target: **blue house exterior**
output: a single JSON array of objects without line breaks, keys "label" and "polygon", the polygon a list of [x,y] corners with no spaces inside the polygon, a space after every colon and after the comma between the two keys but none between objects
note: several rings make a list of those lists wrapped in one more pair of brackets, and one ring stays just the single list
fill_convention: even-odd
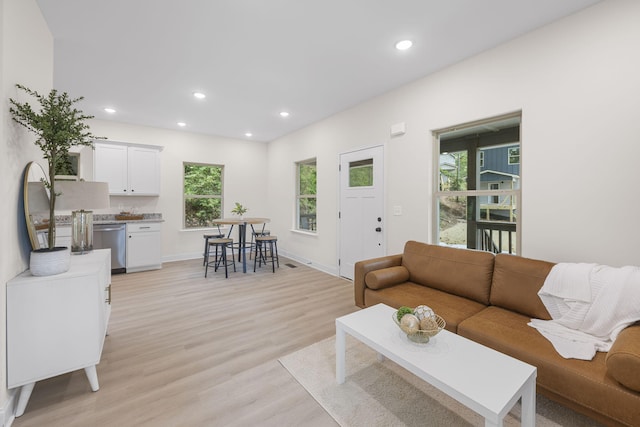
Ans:
[{"label": "blue house exterior", "polygon": [[[520,188],[520,145],[517,143],[507,145],[488,148],[483,149],[479,151],[480,181],[480,190],[511,190]],[[481,217],[485,219],[493,219],[512,218],[515,212],[515,208],[516,204],[510,195],[498,195],[484,196],[480,198]]]}]

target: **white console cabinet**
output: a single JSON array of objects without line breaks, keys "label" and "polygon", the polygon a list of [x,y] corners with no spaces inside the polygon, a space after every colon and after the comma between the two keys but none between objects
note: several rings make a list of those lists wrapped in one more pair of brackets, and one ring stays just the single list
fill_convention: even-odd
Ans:
[{"label": "white console cabinet", "polygon": [[8,282],[6,292],[7,302],[7,385],[9,389],[20,387],[16,409],[16,417],[23,414],[36,381],[81,369],[84,369],[93,391],[99,390],[96,366],[100,361],[111,308],[110,303],[111,264],[110,249],[104,249],[81,255],[72,255],[70,269],[65,273],[44,277],[32,276],[28,270]]},{"label": "white console cabinet", "polygon": [[160,153],[161,147],[153,146],[143,146],[120,143],[95,143],[94,160],[94,181],[109,182],[109,194],[116,195],[147,196],[158,196],[160,192]]}]

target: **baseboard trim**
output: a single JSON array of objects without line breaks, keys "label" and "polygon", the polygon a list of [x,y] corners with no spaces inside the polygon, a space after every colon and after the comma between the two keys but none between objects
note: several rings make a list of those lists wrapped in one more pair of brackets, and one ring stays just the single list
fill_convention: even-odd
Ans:
[{"label": "baseboard trim", "polygon": [[306,259],[290,253],[286,251],[280,250],[279,254],[285,257],[293,260],[310,267],[326,273],[334,276],[338,276],[338,270],[336,267],[332,267],[316,262],[312,260]]},{"label": "baseboard trim", "polygon": [[[338,268],[336,267],[329,266],[316,262],[312,260],[303,258],[283,250],[279,250],[279,254],[285,257],[318,270],[334,276],[338,276]],[[169,262],[190,260],[199,258],[202,259],[202,252],[190,252],[192,253],[176,254],[171,256],[163,257],[162,262]]]}]

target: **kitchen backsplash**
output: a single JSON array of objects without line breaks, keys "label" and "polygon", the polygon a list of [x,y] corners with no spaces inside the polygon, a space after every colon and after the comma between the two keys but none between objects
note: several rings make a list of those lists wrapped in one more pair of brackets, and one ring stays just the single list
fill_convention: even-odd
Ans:
[{"label": "kitchen backsplash", "polygon": [[[100,221],[98,222],[109,221],[117,221],[116,216],[117,214],[94,214],[93,219],[94,223]],[[143,220],[162,220],[162,213],[141,213],[137,215],[143,215]],[[67,224],[71,223],[72,215],[56,215],[56,224]]]}]

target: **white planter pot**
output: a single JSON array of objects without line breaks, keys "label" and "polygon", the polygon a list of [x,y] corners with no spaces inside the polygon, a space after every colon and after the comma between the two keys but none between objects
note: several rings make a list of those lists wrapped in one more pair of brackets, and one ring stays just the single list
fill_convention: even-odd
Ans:
[{"label": "white planter pot", "polygon": [[59,274],[67,271],[70,266],[70,260],[71,254],[69,248],[65,247],[56,247],[51,250],[47,249],[40,249],[31,252],[30,261],[30,270],[32,275],[37,276],[47,276]]}]

